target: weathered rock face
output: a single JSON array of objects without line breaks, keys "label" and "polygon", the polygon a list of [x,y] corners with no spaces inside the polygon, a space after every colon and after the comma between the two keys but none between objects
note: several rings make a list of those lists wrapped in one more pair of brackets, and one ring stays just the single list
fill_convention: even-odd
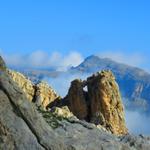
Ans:
[{"label": "weathered rock face", "polygon": [[18,72],[11,70],[7,70],[9,75],[10,75],[14,82],[15,81],[21,89],[25,92],[28,99],[28,100],[32,101],[33,100],[35,91],[34,84],[22,74]]},{"label": "weathered rock face", "polygon": [[70,108],[71,112],[80,119],[86,119],[86,118],[88,114],[88,110],[86,100],[85,94],[86,94],[83,90],[83,84],[81,80],[75,79],[77,80],[75,80],[71,82],[71,86],[68,93],[67,97],[65,98],[68,102],[69,110]]},{"label": "weathered rock face", "polygon": [[118,86],[112,73],[113,72],[107,71],[101,71],[103,72],[98,73],[87,79],[88,94],[90,102],[91,118],[90,116],[91,122],[92,122],[103,125],[106,129],[110,130],[112,133],[117,134],[125,134],[127,133],[127,129],[125,123],[123,106],[120,95]]},{"label": "weathered rock face", "polygon": [[[96,74],[95,74],[87,79],[87,81],[75,80],[72,82],[67,96],[65,99],[68,101],[69,105],[68,105],[71,112],[80,119],[84,119],[93,123],[97,125],[101,125],[114,134],[120,135],[125,134],[127,134],[127,129],[125,123],[123,106],[120,95],[118,86],[113,75],[110,71],[103,71]],[[87,87],[87,91],[86,93],[83,89],[86,85]]]},{"label": "weathered rock face", "polygon": [[9,149],[10,150],[35,150],[54,149],[58,150],[65,149],[63,145],[62,141],[60,141],[56,133],[53,132],[53,131],[44,120],[42,117],[36,110],[32,103],[28,100],[27,99],[23,91],[14,82],[9,76],[6,72],[1,71],[0,76],[0,149],[3,150]]},{"label": "weathered rock face", "polygon": [[45,108],[47,108],[45,107],[56,99],[58,98],[58,96],[54,90],[46,83],[44,82],[42,82],[36,85],[35,86],[35,102],[36,102],[38,106],[43,106]]},{"label": "weathered rock face", "polygon": [[150,138],[142,136],[134,136],[128,135],[121,137],[117,137],[106,132],[100,128],[96,128],[95,125],[82,121],[75,119],[58,120],[59,125],[56,129],[52,129],[45,121],[43,117],[39,114],[35,107],[27,98],[25,94],[19,86],[11,79],[10,75],[5,71],[0,70],[0,150],[92,150],[127,150],[149,150],[150,144]]},{"label": "weathered rock face", "polygon": [[52,102],[57,98],[58,98],[58,96],[54,90],[46,83],[45,82],[41,82],[38,84],[34,84],[22,74],[21,73],[10,70],[7,70],[8,73],[12,78],[25,93],[27,97],[30,101],[35,102],[38,106],[42,106],[42,107],[46,108],[47,105]]}]

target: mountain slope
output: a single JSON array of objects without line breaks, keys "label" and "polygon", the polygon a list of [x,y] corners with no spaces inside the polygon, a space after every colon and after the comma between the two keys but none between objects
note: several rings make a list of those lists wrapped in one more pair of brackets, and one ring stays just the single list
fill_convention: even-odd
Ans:
[{"label": "mountain slope", "polygon": [[[9,74],[7,73],[5,64],[1,62],[2,62],[0,57],[0,148],[2,150],[64,150],[102,150],[106,149],[113,150],[122,150],[126,149],[131,150],[148,150],[150,145],[150,141],[149,137],[139,136],[126,135],[118,137],[107,132],[101,129],[96,128],[93,124],[86,123],[85,121],[81,121],[76,119],[69,120],[59,120],[55,116],[54,120],[59,121],[59,125],[54,129],[47,123],[45,121],[41,114],[37,111],[35,106],[28,100],[25,94],[11,78]],[[47,114],[51,112],[46,112],[45,117],[50,120],[50,124],[52,122],[51,117]]]},{"label": "mountain slope", "polygon": [[133,101],[138,104],[139,103],[143,103],[143,106],[146,102],[149,103],[150,101],[150,74],[141,69],[136,67],[132,67],[124,64],[118,63],[110,59],[106,58],[100,58],[97,56],[92,55],[92,56],[87,57],[80,65],[76,67],[72,67],[70,70],[70,72],[75,73],[79,72],[80,73],[93,73],[93,72],[105,69],[111,70],[114,74],[118,83],[123,97],[124,97]]}]

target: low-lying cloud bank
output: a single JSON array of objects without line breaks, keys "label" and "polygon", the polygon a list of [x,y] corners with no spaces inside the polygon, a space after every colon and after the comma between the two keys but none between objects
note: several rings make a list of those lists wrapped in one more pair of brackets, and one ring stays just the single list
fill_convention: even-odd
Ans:
[{"label": "low-lying cloud bank", "polygon": [[130,111],[126,110],[125,114],[126,118],[126,123],[130,133],[137,134],[150,135],[150,124],[149,126],[150,120],[150,114],[149,116],[145,114],[141,114],[140,112],[136,111]]},{"label": "low-lying cloud bank", "polygon": [[29,54],[24,55],[22,54],[7,54],[2,51],[0,53],[2,55],[6,62],[9,66],[20,67],[44,68],[54,67],[58,70],[67,70],[68,67],[72,66],[76,66],[80,64],[83,60],[83,58],[81,54],[75,51],[69,52],[68,54],[64,55],[58,52],[48,53],[44,51],[40,50],[36,51],[35,51]]}]

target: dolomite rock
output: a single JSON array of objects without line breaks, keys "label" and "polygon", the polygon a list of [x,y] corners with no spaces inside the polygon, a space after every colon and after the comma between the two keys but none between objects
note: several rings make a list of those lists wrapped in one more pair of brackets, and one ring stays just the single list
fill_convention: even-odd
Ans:
[{"label": "dolomite rock", "polygon": [[45,107],[56,99],[58,98],[58,96],[54,90],[46,83],[44,82],[42,82],[38,84],[35,86],[35,103],[39,106],[44,106],[42,107],[47,108]]},{"label": "dolomite rock", "polygon": [[46,106],[52,102],[57,98],[58,98],[58,96],[54,90],[46,83],[45,82],[41,82],[37,84],[34,84],[22,74],[18,72],[10,70],[7,70],[8,74],[10,75],[14,82],[15,81],[18,85],[22,90],[23,90],[27,97],[27,99],[35,103],[36,103],[37,106],[41,106],[46,109]]},{"label": "dolomite rock", "polygon": [[[122,135],[127,134],[127,129],[125,124],[124,111],[123,105],[121,99],[119,88],[111,71],[103,71],[95,74],[90,77],[85,81],[77,80],[72,81],[67,97],[64,99],[69,102],[68,103],[69,108],[72,113],[80,119],[84,119],[85,120],[93,123],[97,125],[101,125],[102,126],[112,133],[118,135]],[[85,87],[87,87],[87,91],[83,91]]]},{"label": "dolomite rock", "polygon": [[7,70],[9,75],[10,75],[14,82],[15,81],[18,85],[25,93],[28,99],[28,100],[32,101],[33,100],[35,91],[34,84],[22,74],[18,72],[11,70]]},{"label": "dolomite rock", "polygon": [[67,102],[68,100],[68,106],[71,112],[80,119],[86,119],[87,115],[88,115],[88,111],[87,106],[85,94],[86,94],[83,90],[83,84],[81,80],[75,79],[77,80],[75,80],[71,82],[71,86],[69,90],[68,94],[65,99]]},{"label": "dolomite rock", "polygon": [[60,125],[56,129],[52,129],[45,121],[43,117],[39,114],[35,107],[27,98],[25,94],[19,86],[12,80],[10,75],[6,72],[4,70],[0,70],[0,131],[0,150],[109,150],[149,150],[150,144],[150,138],[142,135],[138,136],[126,135],[119,137],[116,136],[104,131],[101,127],[97,128],[92,124],[76,119],[69,119],[60,121]]},{"label": "dolomite rock", "polygon": [[92,76],[87,79],[88,95],[89,101],[90,99],[90,113],[91,111],[90,118],[91,122],[93,122],[96,124],[100,124],[113,133],[118,135],[127,134],[127,129],[125,123],[124,110],[120,94],[118,85],[117,84],[115,81],[115,77],[113,75],[111,71],[101,71],[103,72],[98,72],[98,73]]}]

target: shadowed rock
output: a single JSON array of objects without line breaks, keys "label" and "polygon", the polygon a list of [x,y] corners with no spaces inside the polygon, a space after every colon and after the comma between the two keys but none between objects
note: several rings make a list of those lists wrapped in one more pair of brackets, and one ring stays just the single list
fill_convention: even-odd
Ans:
[{"label": "shadowed rock", "polygon": [[75,79],[77,80],[75,80],[71,82],[71,86],[68,93],[67,97],[65,98],[68,103],[69,108],[73,114],[79,118],[80,119],[86,119],[88,114],[88,110],[86,100],[85,94],[86,94],[83,89],[83,84],[81,80]]}]

